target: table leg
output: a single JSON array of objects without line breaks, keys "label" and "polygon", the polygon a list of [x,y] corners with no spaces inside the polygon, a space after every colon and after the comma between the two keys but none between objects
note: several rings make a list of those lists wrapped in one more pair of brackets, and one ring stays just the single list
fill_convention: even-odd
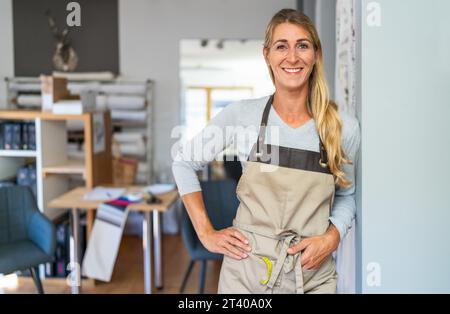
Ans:
[{"label": "table leg", "polygon": [[151,227],[151,217],[150,212],[147,211],[142,214],[144,215],[143,220],[143,252],[144,260],[143,259],[144,266],[144,290],[145,294],[152,294],[152,282],[151,273],[152,269],[151,264],[151,244],[152,240]]},{"label": "table leg", "polygon": [[153,234],[154,248],[155,270],[155,286],[158,290],[163,288],[163,282],[162,259],[162,240],[160,212],[154,209],[153,214]]},{"label": "table leg", "polygon": [[72,220],[71,232],[70,243],[70,262],[69,269],[70,273],[68,279],[71,289],[72,294],[78,294],[81,289],[81,278],[80,269],[81,271],[79,248],[79,212],[77,208],[72,208],[71,212]]}]

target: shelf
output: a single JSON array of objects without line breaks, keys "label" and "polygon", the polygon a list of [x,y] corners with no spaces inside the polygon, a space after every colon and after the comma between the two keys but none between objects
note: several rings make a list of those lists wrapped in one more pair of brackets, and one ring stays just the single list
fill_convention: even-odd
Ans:
[{"label": "shelf", "polygon": [[37,152],[32,150],[0,150],[0,157],[35,157],[37,156]]},{"label": "shelf", "polygon": [[51,112],[46,111],[30,110],[6,110],[0,109],[0,119],[15,120],[33,120],[39,118],[46,120],[66,121],[67,120],[80,120],[87,121],[90,117],[90,113],[74,114],[54,114]]},{"label": "shelf", "polygon": [[67,163],[61,165],[57,165],[53,166],[43,167],[43,175],[45,176],[51,174],[79,174],[83,175],[84,178],[85,174],[85,166],[83,161],[79,160],[68,160]]},{"label": "shelf", "polygon": [[127,121],[113,120],[112,123],[114,126],[131,127],[146,127],[147,125],[148,124],[144,121]]}]

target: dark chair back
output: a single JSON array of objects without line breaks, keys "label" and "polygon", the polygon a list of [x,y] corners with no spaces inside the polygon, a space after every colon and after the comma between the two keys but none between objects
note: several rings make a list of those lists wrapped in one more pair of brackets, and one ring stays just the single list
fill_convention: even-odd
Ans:
[{"label": "dark chair back", "polygon": [[[235,217],[239,202],[236,195],[236,182],[233,180],[221,180],[219,181],[209,181],[201,182],[202,193],[207,212],[212,224],[216,230],[223,229],[232,226],[232,222]],[[211,256],[212,253],[208,252],[203,246],[197,236],[186,210],[183,205],[182,222],[182,235],[186,246],[192,259],[197,259],[202,258],[206,259],[213,258],[220,258],[220,256]]]},{"label": "dark chair back", "polygon": [[54,224],[40,212],[37,206],[35,198],[30,188],[26,186],[13,186],[0,188],[0,273],[8,274],[15,271],[29,269],[36,286],[38,293],[44,293],[38,272],[38,265],[50,262],[52,262],[55,254],[56,238],[56,233]]},{"label": "dark chair back", "polygon": [[240,161],[239,160],[238,156],[225,155],[223,156],[224,168],[227,178],[232,179],[237,183],[239,181],[242,174],[242,166]]},{"label": "dark chair back", "polygon": [[28,227],[33,214],[39,211],[37,207],[35,198],[29,187],[23,186],[13,186],[7,187],[0,188],[0,244],[3,244],[17,241],[26,240],[29,238],[28,231]]}]

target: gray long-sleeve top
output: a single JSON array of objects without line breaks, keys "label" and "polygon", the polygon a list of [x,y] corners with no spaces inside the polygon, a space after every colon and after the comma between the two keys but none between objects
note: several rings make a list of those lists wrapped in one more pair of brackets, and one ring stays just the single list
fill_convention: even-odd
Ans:
[{"label": "gray long-sleeve top", "polygon": [[[178,145],[172,166],[173,174],[181,196],[194,192],[201,191],[200,185],[196,172],[201,169],[225,149],[228,148],[237,153],[241,161],[244,173],[246,161],[253,145],[256,142],[263,111],[269,97],[264,97],[259,99],[245,100],[230,104],[211,120],[205,128],[191,140]],[[336,185],[335,196],[329,220],[336,226],[342,239],[351,227],[356,212],[355,193],[355,173],[356,159],[360,144],[360,130],[358,120],[345,113],[340,113],[343,124],[342,137],[342,145],[348,159],[352,161],[353,165],[344,165],[342,170],[346,173],[346,177],[352,182],[351,186],[344,189]],[[286,124],[272,107],[269,116],[265,143],[269,144],[319,152],[319,137],[314,119],[310,120],[298,128],[293,128]]]}]

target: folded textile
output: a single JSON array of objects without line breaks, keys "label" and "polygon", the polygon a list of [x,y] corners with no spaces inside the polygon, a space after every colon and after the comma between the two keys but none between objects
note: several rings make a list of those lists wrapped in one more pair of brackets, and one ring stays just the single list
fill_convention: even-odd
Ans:
[{"label": "folded textile", "polygon": [[144,110],[135,111],[129,110],[112,110],[111,112],[111,116],[113,120],[119,120],[140,121],[146,121],[147,117],[147,112]]},{"label": "folded textile", "polygon": [[27,107],[41,107],[42,103],[42,100],[41,95],[19,95],[17,98],[17,105]]}]

